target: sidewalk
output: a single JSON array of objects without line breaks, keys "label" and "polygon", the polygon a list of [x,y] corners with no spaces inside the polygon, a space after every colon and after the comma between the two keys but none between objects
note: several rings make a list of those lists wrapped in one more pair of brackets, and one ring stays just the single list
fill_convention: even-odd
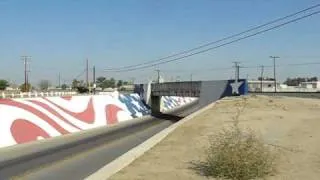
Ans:
[{"label": "sidewalk", "polygon": [[[252,96],[247,99],[247,105],[244,111],[240,116],[240,127],[249,127],[258,132],[270,143],[294,150],[295,151],[282,151],[284,152],[279,161],[279,173],[268,179],[302,179],[315,180],[320,177],[320,133],[319,129],[320,125],[320,100],[283,97]],[[231,125],[233,117],[239,106],[244,100],[240,97],[236,98],[229,98],[219,101],[215,106],[192,119],[181,126],[168,136],[161,142],[131,164],[110,178],[111,180],[144,179],[149,180],[162,179],[166,180],[187,179],[193,179],[200,180],[209,178],[198,175],[190,169],[192,161],[203,160],[205,151],[208,146],[208,138],[223,127]]]}]

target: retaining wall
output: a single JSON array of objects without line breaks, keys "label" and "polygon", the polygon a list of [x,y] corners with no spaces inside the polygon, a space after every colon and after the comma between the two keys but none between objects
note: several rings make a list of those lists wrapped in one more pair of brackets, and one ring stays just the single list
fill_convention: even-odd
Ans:
[{"label": "retaining wall", "polygon": [[[102,126],[109,126],[124,121],[150,114],[150,108],[142,102],[138,94],[125,95],[114,92],[106,95],[86,96],[47,97],[12,99],[0,99],[0,148],[13,145],[62,135]],[[196,98],[167,97],[163,97],[162,103],[164,111],[190,102]]]}]

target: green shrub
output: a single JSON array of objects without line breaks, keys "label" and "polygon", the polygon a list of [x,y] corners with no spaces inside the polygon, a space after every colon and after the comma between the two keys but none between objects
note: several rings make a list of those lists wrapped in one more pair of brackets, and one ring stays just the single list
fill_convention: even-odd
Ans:
[{"label": "green shrub", "polygon": [[245,130],[241,130],[238,128],[233,127],[231,128],[223,130],[213,137],[211,138],[207,156],[205,164],[206,164],[205,173],[209,176],[224,178],[236,180],[247,180],[259,177],[261,178],[274,172],[275,164],[275,155],[269,147],[270,146],[265,145],[263,140],[257,136],[255,132],[249,129]]},{"label": "green shrub", "polygon": [[81,86],[77,87],[78,94],[79,93],[81,94],[85,93],[89,93],[89,89],[86,87]]},{"label": "green shrub", "polygon": [[267,145],[261,137],[257,136],[253,130],[249,129],[243,129],[239,128],[239,116],[246,106],[246,99],[244,99],[244,105],[238,104],[236,106],[241,106],[236,113],[232,126],[228,128],[225,128],[211,137],[209,143],[210,145],[207,151],[205,162],[195,163],[193,168],[203,175],[218,178],[237,180],[248,180],[256,178],[262,178],[273,173],[276,166],[275,162],[277,155],[270,147],[272,146]]}]

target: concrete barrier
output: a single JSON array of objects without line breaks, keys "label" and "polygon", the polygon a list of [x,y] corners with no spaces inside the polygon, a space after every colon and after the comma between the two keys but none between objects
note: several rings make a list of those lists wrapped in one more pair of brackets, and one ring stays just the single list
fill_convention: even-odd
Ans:
[{"label": "concrete barrier", "polygon": [[[25,98],[17,99],[0,99],[0,148],[29,142],[68,134],[99,127],[113,125],[117,123],[130,120],[150,114],[150,109],[145,105],[137,94],[131,94],[125,95],[114,92],[107,95],[83,96],[48,97]],[[168,97],[162,101],[166,110],[191,102],[192,99],[173,97]]]},{"label": "concrete barrier", "polygon": [[[153,116],[147,115],[142,117],[112,125],[108,126],[100,127],[84,131],[77,132],[75,133],[48,139],[43,139],[38,141],[34,141],[30,143],[20,144],[3,148],[0,149],[0,169],[3,168],[13,166],[20,163],[36,158],[36,157],[48,155],[56,152],[60,150],[70,148],[82,143],[86,143],[97,139],[102,136],[107,136],[111,139],[117,136],[112,136],[126,129],[131,129],[148,123],[152,123],[154,120]],[[199,102],[196,101],[192,101],[194,102],[165,111],[167,113],[173,113],[184,109]]]}]

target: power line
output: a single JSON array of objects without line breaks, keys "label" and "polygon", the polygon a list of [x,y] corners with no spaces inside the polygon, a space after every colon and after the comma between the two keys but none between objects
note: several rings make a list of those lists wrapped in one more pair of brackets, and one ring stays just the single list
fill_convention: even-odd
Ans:
[{"label": "power line", "polygon": [[[201,74],[202,72],[206,72],[210,71],[212,72],[223,71],[227,71],[234,70],[234,67],[228,66],[230,67],[224,67],[206,68],[189,69],[167,70],[161,70],[161,72],[165,72],[167,74],[171,72],[177,74],[181,75],[182,74],[188,74],[190,77],[190,72],[192,72],[192,76],[194,76],[196,74]],[[297,66],[316,65],[320,65],[320,62],[308,62],[304,63],[300,63],[282,64],[277,64],[276,67],[284,67]],[[154,71],[149,71],[151,72],[146,72],[142,74],[136,75],[134,77],[139,79],[148,77],[149,75],[153,74]],[[241,66],[238,68],[245,69],[261,69],[261,65],[257,65],[253,66]],[[264,69],[273,68],[273,65],[263,65]],[[85,70],[78,75],[78,77],[84,74]],[[157,76],[153,76],[154,79],[157,79]]]},{"label": "power line", "polygon": [[82,72],[80,73],[76,76],[74,76],[76,77],[72,79],[77,79],[81,76],[86,72],[86,69],[82,70],[84,71],[80,71]]},{"label": "power line", "polygon": [[[214,71],[231,70],[235,68],[229,67],[219,67],[217,68],[207,68],[189,69],[185,70],[187,69],[168,70],[162,70],[162,72],[171,73],[188,73],[192,71],[192,72],[205,71]],[[320,62],[307,62],[305,63],[300,63],[288,64],[284,64],[276,65],[276,67],[291,66],[296,66],[313,65],[320,65]],[[255,68],[259,68],[262,66],[240,66],[240,68],[245,69]],[[265,68],[271,68],[274,66],[270,65],[264,65]]]},{"label": "power line", "polygon": [[190,73],[190,71],[194,72],[203,71],[217,71],[226,70],[230,70],[234,68],[230,67],[221,67],[219,68],[207,68],[209,69],[205,68],[207,69],[202,68],[194,69],[186,69],[170,70],[162,70],[162,72],[171,73]]},{"label": "power line", "polygon": [[287,64],[287,66],[297,66],[310,65],[315,65],[320,64],[320,62],[312,62],[308,63],[304,63],[292,64]]},{"label": "power line", "polygon": [[[302,63],[288,64],[284,64],[276,65],[276,67],[291,66],[298,66],[313,65],[320,65],[320,62],[309,62],[307,63]],[[240,68],[248,68],[246,69],[254,68],[258,68],[262,66],[244,66]],[[264,68],[272,68],[273,66],[274,65],[270,65],[268,66],[264,66]]]},{"label": "power line", "polygon": [[215,41],[204,44],[194,48],[190,49],[177,53],[158,59],[151,61],[141,63],[133,65],[126,66],[115,68],[111,68],[105,69],[106,71],[113,70],[119,70],[136,67],[148,64],[150,64],[167,59],[177,56],[181,55],[200,49],[217,43],[236,37],[244,34],[261,28],[275,23],[289,18],[305,12],[318,7],[320,6],[320,4],[317,4],[315,5],[299,11],[285,16],[268,22],[263,24],[249,29],[226,37]]},{"label": "power line", "polygon": [[[171,81],[173,81],[173,76],[180,77],[181,75],[182,74],[187,74],[183,77],[187,78],[189,75],[191,78],[190,73],[191,71],[192,73],[192,80],[195,74],[200,74],[203,72],[212,71],[210,72],[225,71],[223,72],[236,69],[235,68],[230,66],[231,67],[210,68],[194,69],[190,69],[183,73],[181,73],[180,74],[178,69],[177,72],[176,75],[171,75]],[[297,66],[316,65],[320,65],[320,62],[307,62],[305,63],[286,64],[277,64],[276,67],[288,67]],[[261,76],[263,77],[265,72],[265,69],[269,68],[273,68],[273,65],[256,65],[258,66],[239,66],[239,68],[246,69],[251,69],[255,68],[259,70],[261,75],[261,70],[262,66],[263,66],[263,71]],[[149,72],[142,75],[135,76],[135,77],[140,79],[141,81],[141,78],[145,78],[150,75],[154,73],[151,72]],[[154,75],[152,75],[152,79],[155,79],[158,78]],[[169,71],[163,70],[160,71],[163,72],[167,72],[165,73],[169,76],[167,73]],[[201,72],[199,73],[195,73],[194,74],[195,70]],[[231,79],[235,76],[233,75],[229,78]]]},{"label": "power line", "polygon": [[[186,69],[168,70],[161,70],[162,72],[169,73],[186,73],[190,74],[190,72],[196,72],[213,71],[219,71],[232,70],[235,68],[231,67],[218,67],[216,68],[204,68],[190,69]],[[297,66],[314,65],[320,65],[320,62],[306,62],[308,63],[304,63],[286,64],[281,64],[276,65],[276,67],[291,66]],[[261,64],[260,66],[240,66],[241,69],[248,69],[261,68]],[[274,66],[272,65],[263,65],[265,69],[266,68],[271,68]]]},{"label": "power line", "polygon": [[[170,72],[177,73],[186,73],[190,74],[190,72],[199,72],[216,71],[221,71],[232,70],[235,68],[231,67],[222,67],[218,68],[213,68],[205,69],[207,68],[198,69],[180,70],[173,71],[175,70],[170,71],[166,70],[162,70],[162,72],[166,72],[166,73]],[[279,64],[275,66],[277,67],[281,67],[294,66],[298,66],[315,65],[320,65],[320,62],[308,62],[306,63],[285,64]],[[250,69],[261,68],[261,65],[257,66],[239,66],[239,68],[244,69]],[[273,65],[263,65],[264,69],[269,68],[273,68]]]},{"label": "power line", "polygon": [[272,30],[276,29],[291,23],[296,22],[303,19],[317,14],[320,13],[320,11],[317,11],[303,16],[280,24],[264,30],[259,31],[255,33],[230,41],[216,46],[209,48],[193,53],[176,58],[164,61],[149,65],[129,69],[113,71],[111,72],[118,72],[131,71],[148,68],[151,67],[158,65],[167,63],[175,61],[189,57],[199,54],[215,49],[243,40]]}]

